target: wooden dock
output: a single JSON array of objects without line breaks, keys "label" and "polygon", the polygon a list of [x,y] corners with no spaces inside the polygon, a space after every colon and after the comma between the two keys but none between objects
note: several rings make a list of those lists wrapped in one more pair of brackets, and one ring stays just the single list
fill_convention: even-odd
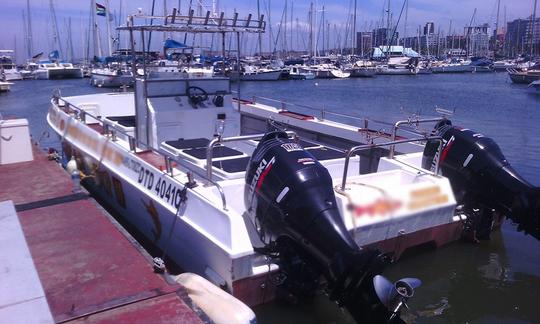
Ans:
[{"label": "wooden dock", "polygon": [[[20,286],[35,285],[29,290],[38,291],[40,282],[50,311],[49,317],[44,313],[41,318],[45,322],[50,322],[50,318],[57,323],[86,321],[93,322],[150,323],[203,323],[208,321],[204,313],[192,305],[183,287],[154,272],[148,256],[106,211],[97,204],[86,192],[74,194],[70,177],[56,162],[47,160],[47,154],[34,147],[34,161],[0,166],[0,202],[4,202],[0,211],[0,233],[7,230],[12,235],[0,238],[5,254],[0,256],[0,261],[9,254],[12,261],[5,272],[0,274],[0,323],[30,322],[38,318],[37,309],[33,303],[40,298],[35,291],[28,296],[20,296]],[[5,225],[13,205],[23,234],[17,236],[17,231]],[[37,271],[38,283],[26,279],[33,271]],[[26,244],[31,256],[26,261],[23,248]],[[13,259],[21,247],[22,260]],[[9,226],[15,227],[16,219],[13,215]]]}]

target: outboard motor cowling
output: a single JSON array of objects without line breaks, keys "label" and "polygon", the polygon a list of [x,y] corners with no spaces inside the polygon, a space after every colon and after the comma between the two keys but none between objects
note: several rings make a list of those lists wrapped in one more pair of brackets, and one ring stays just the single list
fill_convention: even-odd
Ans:
[{"label": "outboard motor cowling", "polygon": [[359,322],[386,322],[392,315],[378,299],[373,286],[373,277],[382,271],[385,260],[378,251],[359,248],[345,227],[338,209],[329,172],[309,153],[298,144],[289,138],[285,132],[277,131],[266,134],[261,140],[253,154],[247,168],[244,198],[248,212],[255,221],[257,230],[266,247],[257,250],[276,259],[286,277],[300,281],[290,285],[300,289],[311,288],[318,288],[318,278],[322,275],[326,279],[327,289],[331,299],[348,309],[352,316]]},{"label": "outboard motor cowling", "polygon": [[[475,209],[485,209],[486,214],[494,210],[498,213],[507,216],[520,225],[521,229],[540,239],[540,201],[539,189],[534,187],[524,179],[515,171],[502,153],[498,145],[491,139],[468,129],[463,129],[453,126],[450,121],[446,120],[436,125],[434,132],[443,138],[443,147],[440,158],[440,170],[444,176],[449,178],[458,203],[463,205],[470,210]],[[435,157],[439,142],[428,142],[425,148],[422,163],[424,168],[431,169],[436,161]]]},{"label": "outboard motor cowling", "polygon": [[312,254],[316,255],[321,263],[329,263],[336,251],[347,252],[357,251],[358,247],[347,231],[338,211],[332,185],[332,180],[327,170],[310,154],[305,151],[300,145],[289,139],[286,133],[280,132],[273,132],[267,134],[260,142],[249,163],[246,178],[245,202],[247,207],[258,215],[263,229],[268,230],[276,236],[286,235],[296,240],[309,242],[308,248]]}]

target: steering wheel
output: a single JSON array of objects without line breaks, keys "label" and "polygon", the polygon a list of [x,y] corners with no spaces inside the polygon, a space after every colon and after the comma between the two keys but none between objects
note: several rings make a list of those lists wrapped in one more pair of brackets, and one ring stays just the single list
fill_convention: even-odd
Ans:
[{"label": "steering wheel", "polygon": [[193,86],[191,86],[186,89],[186,94],[193,105],[196,106],[200,103],[207,100],[208,96],[207,92],[203,89],[199,87]]}]

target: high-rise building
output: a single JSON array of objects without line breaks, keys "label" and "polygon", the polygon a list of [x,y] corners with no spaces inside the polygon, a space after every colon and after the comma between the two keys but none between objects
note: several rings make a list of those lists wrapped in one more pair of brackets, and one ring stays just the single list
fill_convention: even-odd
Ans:
[{"label": "high-rise building", "polygon": [[504,40],[504,55],[511,57],[515,57],[522,54],[529,54],[532,52],[534,56],[540,54],[540,17],[533,21],[532,17],[525,19],[517,19],[507,23],[506,33]]},{"label": "high-rise building", "polygon": [[397,45],[397,43],[399,38],[399,34],[396,30],[395,34],[393,34],[393,29],[382,28],[378,28],[373,30],[372,36],[373,42],[372,40],[373,47],[383,46],[388,45]]},{"label": "high-rise building", "polygon": [[357,53],[355,54],[364,56],[366,55],[370,55],[373,46],[373,33],[371,32],[357,32],[357,36],[356,34],[357,40]]},{"label": "high-rise building", "polygon": [[488,56],[489,52],[489,40],[490,38],[488,32],[489,24],[484,24],[479,26],[475,26],[465,27],[466,46],[466,50],[469,56]]},{"label": "high-rise building", "polygon": [[435,26],[433,22],[427,22],[424,27],[423,35],[431,35],[435,33]]}]

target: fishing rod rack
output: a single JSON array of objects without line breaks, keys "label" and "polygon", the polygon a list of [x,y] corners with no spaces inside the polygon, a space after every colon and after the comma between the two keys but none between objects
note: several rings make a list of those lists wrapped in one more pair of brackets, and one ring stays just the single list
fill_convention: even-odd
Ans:
[{"label": "fishing rod rack", "polygon": [[[170,15],[147,15],[140,12],[134,15],[128,16],[127,25],[118,27],[117,30],[138,31],[175,32],[200,33],[264,33],[266,25],[263,14],[257,20],[251,13],[244,19],[239,18],[239,14],[235,12],[232,18],[225,18],[224,11],[217,15],[213,14],[208,10],[204,16],[195,16],[194,10],[190,10],[188,15],[180,15],[178,10],[175,7]],[[144,20],[143,24],[135,24],[136,20]],[[150,24],[146,23],[150,19]]]}]

